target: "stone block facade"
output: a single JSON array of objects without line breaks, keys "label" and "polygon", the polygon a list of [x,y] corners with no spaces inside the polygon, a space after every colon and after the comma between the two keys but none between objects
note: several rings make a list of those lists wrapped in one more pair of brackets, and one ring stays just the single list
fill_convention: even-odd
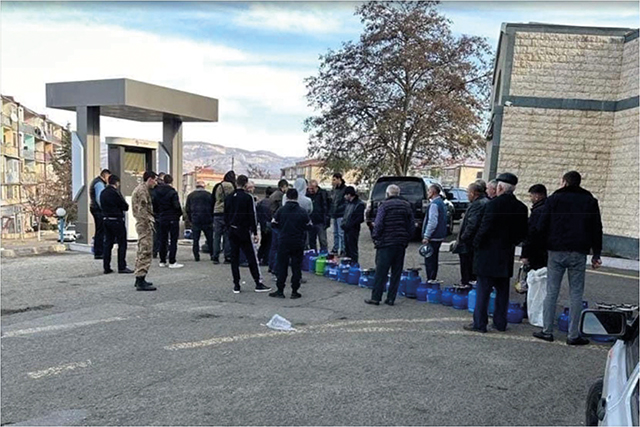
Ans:
[{"label": "stone block facade", "polygon": [[[605,236],[605,252],[638,259],[639,218],[640,142],[638,97],[640,93],[638,81],[640,69],[637,30],[588,28],[532,24],[505,24],[500,42],[508,45],[500,49],[495,68],[498,78],[494,80],[494,95],[498,93],[493,110],[491,140],[488,145],[488,158],[485,174],[490,179],[498,173],[509,171],[518,175],[520,181],[516,195],[522,200],[528,200],[527,191],[531,185],[542,183],[552,192],[559,188],[562,175],[569,170],[577,170],[583,175],[583,185],[599,200]],[[614,242],[615,249],[607,250],[607,239]]]}]

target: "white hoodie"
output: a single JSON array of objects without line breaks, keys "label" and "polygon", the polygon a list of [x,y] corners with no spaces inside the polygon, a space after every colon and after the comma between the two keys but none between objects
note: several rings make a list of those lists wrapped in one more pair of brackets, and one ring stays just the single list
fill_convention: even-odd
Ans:
[{"label": "white hoodie", "polygon": [[[297,201],[300,206],[307,211],[308,214],[311,214],[313,210],[313,203],[311,199],[306,196],[307,186],[306,182],[304,178],[297,178],[294,184],[294,188],[298,191],[298,199]],[[283,206],[288,200],[285,195],[283,198]]]}]

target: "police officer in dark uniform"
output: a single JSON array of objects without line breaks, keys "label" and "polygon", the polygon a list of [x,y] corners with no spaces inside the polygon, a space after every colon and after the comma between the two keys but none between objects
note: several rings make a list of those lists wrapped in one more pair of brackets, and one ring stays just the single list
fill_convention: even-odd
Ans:
[{"label": "police officer in dark uniform", "polygon": [[118,273],[125,274],[134,273],[127,267],[126,260],[126,253],[127,247],[126,230],[124,220],[125,213],[130,208],[119,190],[120,184],[120,180],[118,176],[114,175],[110,175],[108,179],[108,186],[101,192],[100,199],[100,205],[102,209],[105,236],[104,241],[103,266],[105,274],[112,273],[111,265],[111,254],[114,243],[118,243]]},{"label": "police officer in dark uniform", "polygon": [[103,215],[100,204],[100,194],[106,187],[111,172],[107,169],[103,169],[100,174],[100,175],[93,179],[89,186],[90,206],[90,211],[93,217],[95,226],[95,231],[93,245],[94,259],[102,259],[104,244],[104,236]]}]

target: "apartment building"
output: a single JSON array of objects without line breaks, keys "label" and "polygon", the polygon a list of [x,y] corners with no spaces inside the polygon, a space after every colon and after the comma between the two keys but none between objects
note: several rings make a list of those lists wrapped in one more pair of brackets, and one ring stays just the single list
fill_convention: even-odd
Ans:
[{"label": "apartment building", "polygon": [[34,194],[38,184],[50,182],[55,175],[51,164],[54,152],[61,144],[64,132],[69,132],[62,126],[48,119],[45,115],[37,113],[16,101],[13,97],[0,95],[0,119],[2,127],[2,137],[0,155],[0,183],[1,193],[0,204],[1,232],[3,238],[16,238],[33,231],[34,217],[25,206],[29,193]]}]

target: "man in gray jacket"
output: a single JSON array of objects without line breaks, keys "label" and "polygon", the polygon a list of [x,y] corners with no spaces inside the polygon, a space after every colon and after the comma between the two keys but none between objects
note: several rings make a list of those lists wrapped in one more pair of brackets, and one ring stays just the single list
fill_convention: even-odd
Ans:
[{"label": "man in gray jacket", "polygon": [[489,200],[482,185],[477,181],[468,185],[467,192],[468,198],[471,203],[464,215],[458,236],[457,244],[453,252],[459,255],[460,261],[461,285],[468,286],[471,281],[475,281],[476,277],[473,272],[473,241],[480,225],[486,204]]}]

